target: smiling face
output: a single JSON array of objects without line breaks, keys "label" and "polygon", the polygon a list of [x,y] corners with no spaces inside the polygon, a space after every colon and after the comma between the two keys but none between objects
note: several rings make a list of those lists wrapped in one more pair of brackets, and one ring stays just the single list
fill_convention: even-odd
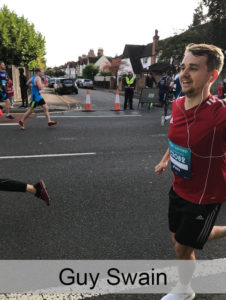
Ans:
[{"label": "smiling face", "polygon": [[181,64],[181,70],[179,76],[182,89],[183,93],[187,96],[191,98],[191,97],[195,97],[202,94],[204,89],[205,88],[209,88],[214,71],[209,71],[207,65],[207,58],[204,54],[204,56],[195,56],[190,52],[188,52],[185,56]]}]

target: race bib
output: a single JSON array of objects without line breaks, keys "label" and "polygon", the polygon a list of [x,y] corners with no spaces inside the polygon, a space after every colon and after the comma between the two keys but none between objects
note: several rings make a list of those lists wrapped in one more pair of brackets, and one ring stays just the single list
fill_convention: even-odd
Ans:
[{"label": "race bib", "polygon": [[169,148],[170,152],[171,168],[172,170],[176,175],[181,177],[185,179],[191,179],[191,150],[188,148],[183,147],[173,143],[173,142],[169,140]]}]

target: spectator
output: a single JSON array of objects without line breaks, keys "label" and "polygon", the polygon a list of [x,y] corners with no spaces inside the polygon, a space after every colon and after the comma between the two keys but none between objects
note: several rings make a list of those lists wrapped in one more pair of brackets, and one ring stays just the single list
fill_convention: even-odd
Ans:
[{"label": "spectator", "polygon": [[179,78],[180,70],[180,66],[177,70],[177,73],[174,79],[175,89],[175,98],[178,99],[176,98],[181,97],[185,95],[183,94]]},{"label": "spectator", "polygon": [[21,95],[22,103],[21,107],[28,107],[28,102],[27,87],[28,89],[26,82],[27,84],[27,79],[25,75],[24,74],[24,69],[22,68],[19,69],[20,74],[20,78],[19,76],[20,81],[20,85]]},{"label": "spectator", "polygon": [[223,82],[223,97],[226,98],[226,77]]},{"label": "spectator", "polygon": [[218,97],[219,99],[223,99],[224,98],[223,91],[223,84],[221,83],[219,83],[217,87],[217,91]]},{"label": "spectator", "polygon": [[123,82],[125,89],[125,95],[124,106],[124,110],[128,109],[127,108],[127,103],[129,99],[129,105],[131,110],[133,110],[133,100],[134,90],[136,82],[136,80],[131,71],[129,71],[127,76],[124,78]]},{"label": "spectator", "polygon": [[146,78],[145,83],[145,87],[148,88],[153,88],[153,84],[157,85],[157,83],[154,77],[151,72],[149,72]]},{"label": "spectator", "polygon": [[13,84],[9,77],[8,76],[7,74],[6,78],[7,82],[6,83],[6,93],[10,101],[11,106],[9,107],[13,108],[14,102],[14,91]]},{"label": "spectator", "polygon": [[162,77],[161,76],[160,80],[158,84],[159,88],[159,100],[162,105],[163,105],[166,99],[166,93],[168,92],[169,88],[169,83],[170,79],[168,75],[167,75],[165,71],[164,70]]}]

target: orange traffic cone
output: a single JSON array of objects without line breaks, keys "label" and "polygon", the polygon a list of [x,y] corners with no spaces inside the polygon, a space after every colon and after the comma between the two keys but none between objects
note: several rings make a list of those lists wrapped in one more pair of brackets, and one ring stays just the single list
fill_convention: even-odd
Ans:
[{"label": "orange traffic cone", "polygon": [[92,112],[93,111],[91,106],[90,93],[88,89],[86,92],[86,99],[85,106],[85,110],[82,111],[86,112]]},{"label": "orange traffic cone", "polygon": [[114,109],[111,110],[115,111],[120,111],[121,110],[120,107],[120,102],[119,91],[117,88],[116,92],[116,96],[115,100]]}]

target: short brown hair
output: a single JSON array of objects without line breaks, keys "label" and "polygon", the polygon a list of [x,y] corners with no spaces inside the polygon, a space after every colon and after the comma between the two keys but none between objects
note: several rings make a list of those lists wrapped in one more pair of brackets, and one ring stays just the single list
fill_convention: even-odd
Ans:
[{"label": "short brown hair", "polygon": [[35,70],[35,73],[41,72],[42,69],[40,68],[35,68],[34,72]]},{"label": "short brown hair", "polygon": [[207,63],[208,71],[211,71],[216,70],[220,73],[223,67],[224,63],[224,55],[221,49],[215,46],[216,45],[202,44],[192,44],[194,43],[187,45],[184,55],[185,55],[189,52],[190,52],[195,56],[206,56],[207,58]]}]

